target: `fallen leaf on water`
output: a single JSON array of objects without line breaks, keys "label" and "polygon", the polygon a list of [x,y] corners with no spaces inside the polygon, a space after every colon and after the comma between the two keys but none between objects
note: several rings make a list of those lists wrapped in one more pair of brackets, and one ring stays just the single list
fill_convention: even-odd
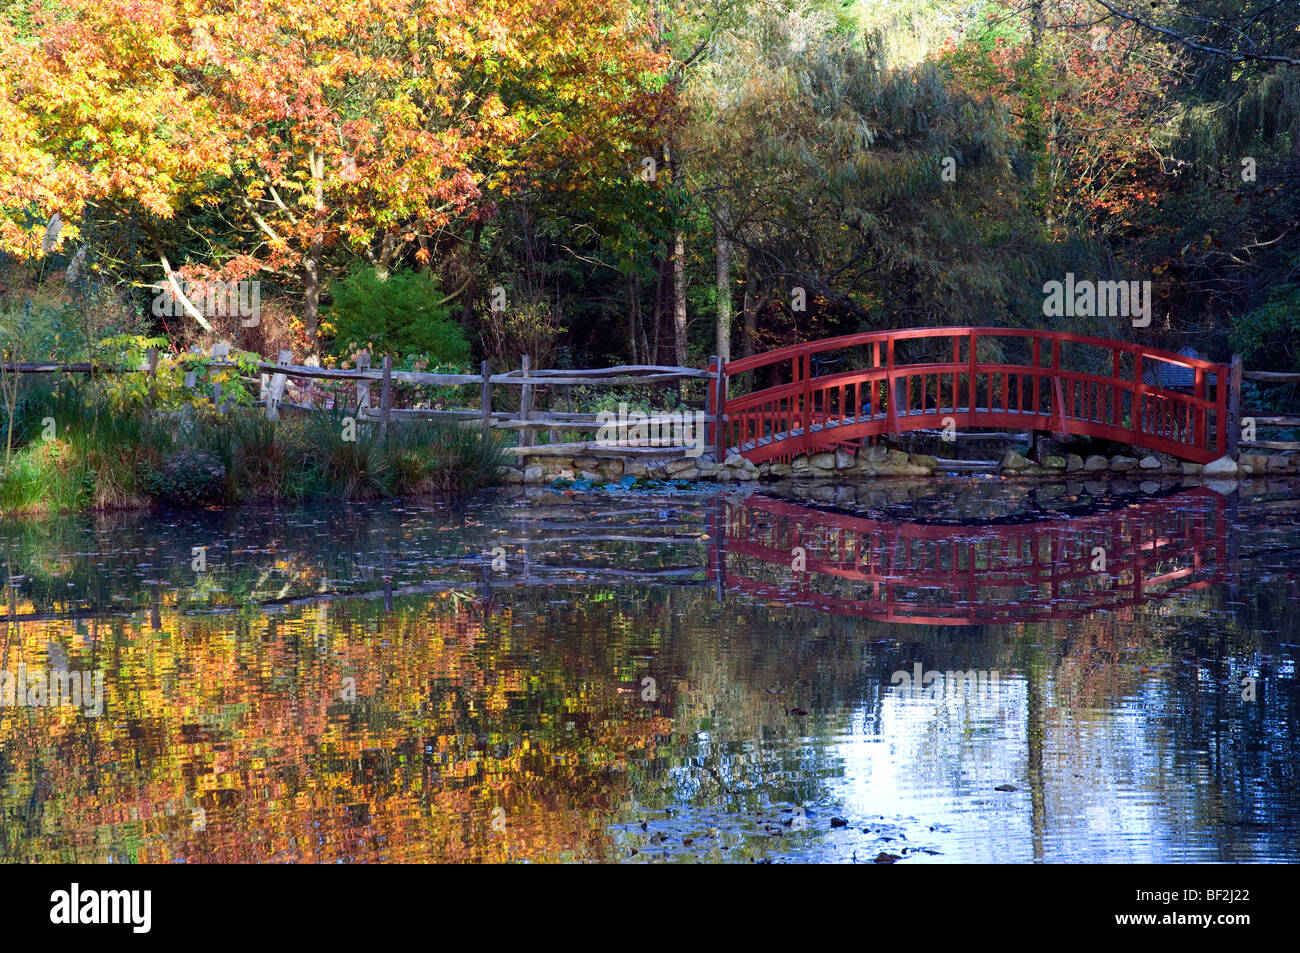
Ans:
[{"label": "fallen leaf on water", "polygon": [[889,853],[882,851],[874,859],[873,863],[893,863],[900,859],[900,855],[889,854]]},{"label": "fallen leaf on water", "polygon": [[995,790],[1001,792],[1013,792],[1019,790],[1016,786],[1009,784],[1004,784],[996,787]]}]

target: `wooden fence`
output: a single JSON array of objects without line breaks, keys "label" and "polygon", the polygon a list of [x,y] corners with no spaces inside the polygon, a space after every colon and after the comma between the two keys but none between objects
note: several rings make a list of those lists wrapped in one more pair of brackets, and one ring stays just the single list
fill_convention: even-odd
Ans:
[{"label": "wooden fence", "polygon": [[[354,382],[358,418],[376,423],[382,435],[392,423],[426,420],[481,427],[485,436],[492,428],[517,432],[520,449],[535,446],[537,431],[548,431],[553,444],[561,431],[596,431],[603,425],[598,414],[540,410],[536,406],[539,388],[583,386],[662,385],[692,379],[715,379],[717,374],[708,370],[656,365],[624,365],[592,369],[533,369],[528,355],[522,357],[520,369],[493,374],[487,361],[482,361],[480,374],[448,374],[394,370],[387,355],[376,369],[365,352],[358,355],[355,370],[294,363],[291,351],[281,350],[275,363],[256,361],[258,400],[268,419],[278,420],[282,406],[302,410],[316,409],[316,405],[292,402],[285,395],[290,379]],[[479,385],[480,406],[441,410],[394,407],[394,383],[430,386]],[[156,379],[160,359],[156,349],[149,350],[146,361],[134,368],[106,363],[32,363],[0,364],[6,372],[21,374],[81,373],[85,374],[140,373]],[[180,360],[201,362],[205,369],[237,369],[241,364],[229,359],[229,344],[214,344],[210,360],[195,346]],[[518,411],[493,410],[492,386],[520,387]],[[225,407],[218,381],[211,399],[217,408]],[[186,373],[185,387],[197,387],[197,369]],[[669,415],[650,416],[650,426],[674,419]],[[380,384],[377,402],[371,387]],[[713,423],[712,417],[704,416],[703,422]]]}]

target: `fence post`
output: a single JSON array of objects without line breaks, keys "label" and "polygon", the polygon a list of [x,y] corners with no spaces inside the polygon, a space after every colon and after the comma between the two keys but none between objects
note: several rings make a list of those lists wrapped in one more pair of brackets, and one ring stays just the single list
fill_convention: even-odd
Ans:
[{"label": "fence post", "polygon": [[[368,416],[370,409],[370,381],[366,379],[359,379],[356,384],[356,397],[358,418]],[[371,357],[369,351],[361,351],[356,354],[355,362],[357,371],[367,371],[370,367]]]},{"label": "fence post", "polygon": [[[271,421],[278,421],[279,417],[278,405],[280,401],[287,382],[287,374],[277,373],[272,375],[265,408],[266,418]],[[277,362],[278,366],[285,366],[292,363],[292,352],[286,349],[278,351]]]},{"label": "fence post", "polygon": [[[519,419],[521,423],[526,423],[529,419],[531,411],[533,395],[532,384],[525,383],[521,387]],[[533,447],[533,430],[521,427],[518,438],[518,447]],[[521,356],[521,371],[523,378],[528,379],[531,369],[530,356],[525,354]]]},{"label": "fence post", "polygon": [[[228,342],[218,342],[213,345],[212,352],[212,359],[214,362],[225,359],[229,353],[230,346]],[[213,388],[213,404],[218,413],[223,412],[222,403],[222,384],[218,381],[214,381]]]},{"label": "fence post", "polygon": [[[191,370],[186,373],[184,385],[187,389],[193,390],[196,385],[196,379],[197,371]],[[190,347],[190,352],[191,357],[201,357],[201,351],[199,345],[194,345]]]},{"label": "fence post", "polygon": [[383,359],[382,370],[381,406],[380,435],[381,441],[387,437],[391,413],[392,399],[391,355],[385,354]]},{"label": "fence post", "polygon": [[1241,391],[1243,368],[1243,360],[1241,354],[1233,354],[1231,362],[1226,419],[1223,424],[1223,435],[1226,439],[1220,442],[1226,455],[1235,459],[1238,453],[1241,428]]},{"label": "fence post", "polygon": [[489,362],[485,360],[481,363],[482,382],[481,387],[481,420],[482,436],[485,441],[489,438],[489,430],[491,422],[491,400],[490,369]]}]

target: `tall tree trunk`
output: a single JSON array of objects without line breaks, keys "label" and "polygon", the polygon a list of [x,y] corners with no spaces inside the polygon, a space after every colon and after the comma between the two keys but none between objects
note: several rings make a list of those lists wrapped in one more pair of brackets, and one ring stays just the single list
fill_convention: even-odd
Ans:
[{"label": "tall tree trunk", "polygon": [[309,156],[309,165],[313,183],[315,233],[308,253],[304,262],[304,328],[314,357],[317,350],[319,329],[320,268],[323,254],[325,208],[323,198],[324,157],[318,157],[314,149]]},{"label": "tall tree trunk", "polygon": [[689,358],[688,350],[685,265],[685,239],[683,230],[677,229],[675,239],[673,274],[673,321],[676,365],[680,367],[685,367]]},{"label": "tall tree trunk", "polygon": [[477,220],[474,226],[470,256],[469,268],[471,277],[470,282],[465,291],[465,296],[462,303],[461,326],[469,330],[473,317],[473,309],[476,297],[478,270],[480,258],[480,250],[479,245],[482,227],[482,220]]},{"label": "tall tree trunk", "polygon": [[730,361],[731,339],[731,294],[730,265],[731,245],[726,233],[727,213],[725,204],[720,204],[715,223],[715,254],[716,276],[716,325],[715,348],[719,360],[724,364]]},{"label": "tall tree trunk", "polygon": [[629,272],[627,276],[628,303],[629,315],[629,333],[631,338],[632,356],[632,364],[649,363],[646,353],[648,349],[645,344],[641,310],[639,282],[635,273]]},{"label": "tall tree trunk", "polygon": [[[687,333],[687,304],[686,299],[685,234],[679,220],[674,232],[673,269],[673,331],[674,355],[677,366],[685,367],[689,356]],[[666,169],[674,188],[678,188],[682,177],[681,161],[673,142],[669,138],[662,146]]]}]

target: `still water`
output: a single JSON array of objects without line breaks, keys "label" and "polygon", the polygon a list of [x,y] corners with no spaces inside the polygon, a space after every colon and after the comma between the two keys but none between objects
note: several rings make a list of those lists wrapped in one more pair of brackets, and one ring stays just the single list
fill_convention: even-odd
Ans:
[{"label": "still water", "polygon": [[1028,490],[987,479],[820,492],[821,502],[769,493],[501,491],[456,504],[426,502],[84,517],[0,524],[6,588],[0,719],[0,855],[6,862],[825,861],[864,863],[1294,861],[1300,858],[1296,658],[1300,640],[1300,504],[1284,486],[1227,497],[1205,488],[1065,484]]}]

